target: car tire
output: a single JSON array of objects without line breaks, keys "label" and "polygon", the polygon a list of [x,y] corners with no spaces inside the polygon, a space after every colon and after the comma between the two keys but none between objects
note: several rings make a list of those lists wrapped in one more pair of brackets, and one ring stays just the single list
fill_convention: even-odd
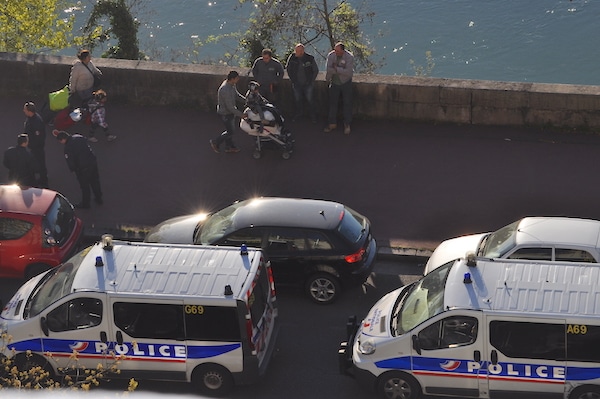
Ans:
[{"label": "car tire", "polygon": [[381,399],[419,399],[422,393],[419,383],[411,375],[397,371],[391,371],[380,376],[377,381],[377,393]]},{"label": "car tire", "polygon": [[24,276],[26,280],[28,280],[34,277],[51,269],[52,267],[49,265],[41,263],[36,263],[34,264],[28,265],[25,270]]},{"label": "car tire", "polygon": [[586,386],[581,386],[573,390],[569,395],[569,399],[600,399],[600,387],[591,385],[584,385]]},{"label": "car tire", "polygon": [[324,305],[333,303],[337,299],[341,292],[341,285],[338,278],[329,273],[319,272],[309,276],[305,284],[305,292],[312,301],[318,304]]},{"label": "car tire", "polygon": [[197,389],[202,393],[206,395],[219,397],[228,394],[233,387],[234,383],[232,375],[225,367],[215,364],[206,364],[197,367],[192,374],[192,382]]}]

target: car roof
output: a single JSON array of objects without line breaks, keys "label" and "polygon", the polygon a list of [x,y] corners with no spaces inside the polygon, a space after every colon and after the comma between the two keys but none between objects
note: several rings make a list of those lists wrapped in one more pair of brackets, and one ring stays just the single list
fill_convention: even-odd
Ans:
[{"label": "car roof", "polygon": [[112,250],[105,250],[100,242],[88,249],[73,281],[72,291],[94,291],[127,294],[134,294],[178,296],[195,296],[219,298],[226,298],[224,294],[226,284],[231,286],[234,298],[242,298],[250,283],[252,271],[256,262],[260,262],[263,253],[259,249],[248,248],[245,254],[239,248],[192,245],[154,244],[118,241],[114,240]]},{"label": "car roof", "polygon": [[0,185],[0,214],[5,212],[40,215],[44,215],[56,197],[57,192],[47,189],[28,187],[22,187],[15,185]]},{"label": "car roof", "polygon": [[[562,317],[573,316],[600,317],[600,303],[597,299],[597,288],[600,283],[600,264],[588,263],[531,261],[505,259],[501,260],[476,259],[477,266],[467,266],[466,259],[460,259],[453,265],[446,281],[444,307],[489,310],[503,312],[553,315]],[[471,278],[466,278],[467,272]]]},{"label": "car roof", "polygon": [[259,198],[247,200],[237,209],[233,218],[234,226],[236,230],[247,227],[268,226],[311,228],[327,230],[332,230],[338,226],[345,208],[342,204],[330,201],[322,200],[286,198],[267,197],[269,198]]},{"label": "car roof", "polygon": [[521,246],[547,244],[567,245],[579,247],[598,247],[600,238],[600,221],[586,219],[563,217],[526,217],[520,221],[516,238],[516,245]]}]

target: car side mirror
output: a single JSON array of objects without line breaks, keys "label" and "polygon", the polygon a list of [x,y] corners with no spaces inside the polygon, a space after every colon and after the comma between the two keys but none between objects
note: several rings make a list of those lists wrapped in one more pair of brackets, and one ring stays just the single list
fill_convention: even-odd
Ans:
[{"label": "car side mirror", "polygon": [[412,340],[413,348],[417,354],[421,355],[421,350],[420,343],[419,339],[417,335],[412,335]]},{"label": "car side mirror", "polygon": [[41,317],[40,322],[41,329],[45,336],[49,337],[49,331],[46,317]]}]

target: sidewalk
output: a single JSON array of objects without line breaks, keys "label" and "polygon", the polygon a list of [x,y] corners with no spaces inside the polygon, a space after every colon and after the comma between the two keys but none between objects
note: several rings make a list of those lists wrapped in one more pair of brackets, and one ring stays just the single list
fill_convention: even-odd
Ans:
[{"label": "sidewalk", "polygon": [[[110,143],[99,134],[99,143],[90,143],[98,157],[105,204],[77,211],[90,234],[106,233],[139,239],[147,228],[171,217],[202,211],[214,211],[239,200],[255,196],[278,196],[329,199],[344,203],[369,218],[382,254],[427,256],[441,240],[458,235],[494,230],[526,215],[567,215],[600,219],[600,212],[595,199],[600,197],[600,185],[586,183],[596,181],[600,137],[593,135],[559,134],[519,128],[435,125],[356,120],[349,136],[341,131],[323,133],[324,120],[317,124],[304,121],[286,124],[295,135],[296,146],[290,160],[283,160],[278,151],[265,151],[261,159],[253,160],[254,139],[240,131],[233,138],[242,151],[236,154],[214,153],[208,143],[224,129],[216,114],[187,109],[182,110],[157,107],[116,106],[109,103],[106,111],[111,133],[119,137]],[[74,203],[80,201],[80,191],[75,177],[67,169],[62,145],[55,140],[48,129],[46,152],[50,188],[60,191]],[[23,126],[22,108],[25,98],[0,98],[0,112],[4,132],[0,138],[0,148],[12,147]],[[88,127],[79,123],[68,131],[87,133]],[[0,182],[6,182],[7,171],[2,167]]]}]

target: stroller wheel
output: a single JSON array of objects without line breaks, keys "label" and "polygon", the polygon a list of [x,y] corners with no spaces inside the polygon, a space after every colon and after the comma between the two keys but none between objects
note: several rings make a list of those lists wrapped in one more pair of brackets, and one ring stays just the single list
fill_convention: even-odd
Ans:
[{"label": "stroller wheel", "polygon": [[256,150],[253,153],[253,158],[256,159],[260,159],[262,155],[262,153],[260,151]]},{"label": "stroller wheel", "polygon": [[284,151],[282,154],[282,158],[286,160],[289,159],[291,155],[290,152]]}]

